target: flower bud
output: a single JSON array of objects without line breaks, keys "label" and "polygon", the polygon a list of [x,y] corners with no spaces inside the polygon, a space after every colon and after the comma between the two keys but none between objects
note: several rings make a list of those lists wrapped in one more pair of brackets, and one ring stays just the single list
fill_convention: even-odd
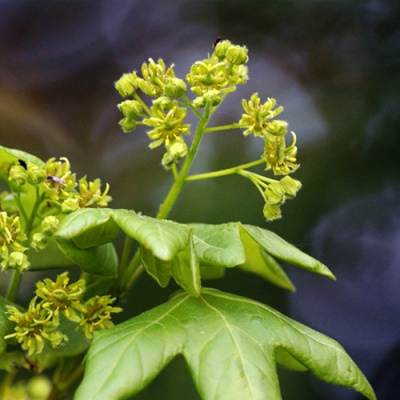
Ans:
[{"label": "flower bud", "polygon": [[7,260],[7,266],[6,268],[2,268],[6,269],[11,268],[19,270],[21,272],[30,268],[30,264],[26,255],[22,252],[18,251],[13,251],[9,256]]},{"label": "flower bud", "polygon": [[127,73],[123,74],[119,80],[115,82],[115,87],[122,97],[127,97],[134,94],[138,86],[137,80],[137,76],[136,72],[132,72],[134,73]]},{"label": "flower bud", "polygon": [[142,114],[143,110],[143,108],[139,101],[135,100],[126,100],[122,102],[116,107],[122,112],[124,116],[130,119],[136,119]]},{"label": "flower bud", "polygon": [[197,108],[201,108],[205,107],[206,101],[206,100],[204,96],[197,96],[193,101],[193,105]]},{"label": "flower bud", "polygon": [[186,83],[181,79],[177,78],[173,78],[168,81],[164,88],[164,93],[168,96],[172,97],[173,98],[177,98],[182,96],[185,94],[187,87]]},{"label": "flower bud", "polygon": [[231,45],[226,51],[225,56],[227,60],[231,63],[235,65],[239,65],[244,64],[248,61],[248,54],[247,56],[248,51],[246,47],[244,46],[235,45]]},{"label": "flower bud", "polygon": [[280,185],[281,184],[285,192],[285,194],[287,198],[291,198],[295,197],[297,193],[300,189],[302,185],[300,181],[294,179],[287,175],[285,177],[280,180]]},{"label": "flower bud", "polygon": [[37,232],[33,234],[32,238],[31,247],[36,250],[43,250],[47,245],[47,240],[46,236],[43,233]]},{"label": "flower bud", "polygon": [[206,104],[210,104],[212,107],[216,106],[220,104],[222,100],[222,95],[221,91],[213,89],[211,89],[203,95],[195,98],[193,101],[194,106],[197,108],[201,108],[205,107]]},{"label": "flower bud", "polygon": [[229,48],[232,46],[230,41],[228,40],[225,40],[218,42],[215,47],[214,54],[216,56],[220,59],[220,60],[224,58],[227,50]]},{"label": "flower bud", "polygon": [[211,104],[212,107],[216,106],[220,104],[222,100],[222,95],[221,91],[215,89],[211,89],[203,95],[204,99],[205,99],[206,103]]},{"label": "flower bud", "polygon": [[26,182],[27,178],[27,173],[25,169],[20,165],[14,165],[10,167],[8,179],[14,182],[15,183],[19,186],[21,186]]},{"label": "flower bud", "polygon": [[57,217],[53,216],[48,216],[44,218],[41,224],[42,231],[45,235],[50,236],[52,236],[55,232],[57,229],[59,223],[59,219]]},{"label": "flower bud", "polygon": [[172,101],[170,97],[166,96],[160,96],[160,97],[154,100],[153,101],[153,106],[157,107],[164,111],[166,111],[170,110],[173,106],[177,104],[176,101]]},{"label": "flower bud", "polygon": [[136,128],[137,124],[135,120],[134,119],[130,119],[126,117],[119,121],[119,124],[122,128],[125,133],[131,132],[132,131]]},{"label": "flower bud", "polygon": [[286,121],[278,120],[274,120],[270,122],[269,121],[267,128],[268,128],[268,132],[275,136],[284,136],[287,132],[287,128],[288,124]]},{"label": "flower bud", "polygon": [[280,183],[281,182],[274,182],[270,184],[269,184],[264,193],[266,201],[269,203],[278,205],[282,204],[285,200],[285,193],[284,189]]},{"label": "flower bud", "polygon": [[62,202],[61,207],[61,211],[64,213],[70,213],[75,211],[79,209],[79,200],[76,198],[67,198],[66,200]]},{"label": "flower bud", "polygon": [[28,163],[27,182],[33,185],[41,184],[40,183],[42,182],[46,179],[47,175],[46,171],[44,167],[40,167],[32,163]]},{"label": "flower bud", "polygon": [[168,145],[167,150],[167,151],[164,155],[162,161],[162,165],[167,169],[171,168],[171,166],[175,163],[179,162],[182,158],[186,156],[188,149],[186,143],[182,140],[176,140]]},{"label": "flower bud", "polygon": [[266,203],[263,209],[263,213],[265,218],[269,221],[270,221],[281,218],[281,216],[282,216],[280,207],[274,204],[272,204]]}]

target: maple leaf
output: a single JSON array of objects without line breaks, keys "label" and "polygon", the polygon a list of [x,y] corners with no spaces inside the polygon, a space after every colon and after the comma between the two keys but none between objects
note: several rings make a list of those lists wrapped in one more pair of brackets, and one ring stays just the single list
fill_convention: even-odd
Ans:
[{"label": "maple leaf", "polygon": [[203,289],[201,295],[197,297],[181,292],[167,302],[137,316],[115,327],[96,334],[85,361],[85,376],[75,395],[74,400],[114,400],[125,399],[137,393],[147,386],[174,357],[181,353],[185,358],[200,396],[205,400],[282,400],[276,368],[277,363],[298,370],[308,370],[322,380],[357,390],[370,400],[376,400],[374,392],[365,377],[340,344],[328,337],[287,317],[270,307],[249,299],[211,289]]}]

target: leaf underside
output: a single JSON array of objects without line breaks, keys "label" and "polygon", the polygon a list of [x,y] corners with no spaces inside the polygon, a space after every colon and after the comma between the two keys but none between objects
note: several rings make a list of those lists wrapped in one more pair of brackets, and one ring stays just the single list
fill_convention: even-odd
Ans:
[{"label": "leaf underside", "polygon": [[[138,242],[141,247],[142,262],[147,272],[164,288],[172,277],[184,290],[193,295],[199,295],[201,288],[200,278],[202,269],[211,278],[223,275],[223,269],[237,267],[260,276],[278,286],[293,291],[295,287],[277,261],[280,260],[333,279],[333,275],[326,266],[268,230],[248,225],[244,225],[239,222],[216,225],[198,224],[181,224],[167,220],[162,220],[140,215],[131,210],[95,209],[84,209],[70,215],[62,221],[56,235],[57,240],[63,253],[84,269],[87,261],[78,263],[80,259],[88,259],[90,252],[100,253],[96,249],[114,240],[121,231]],[[101,270],[103,275],[110,273],[104,265]],[[94,272],[86,267],[86,272]]]},{"label": "leaf underside", "polygon": [[333,384],[345,386],[358,391],[371,400],[375,400],[374,392],[363,374],[340,345],[336,341],[289,318],[269,307],[252,300],[211,289],[203,289],[200,296],[194,297],[182,292],[169,301],[115,327],[96,334],[86,358],[85,376],[73,399],[78,400],[120,400],[136,394],[149,384],[155,377],[174,357],[181,353],[185,358],[200,396],[205,400],[266,400],[282,400],[276,370],[276,363],[299,370],[307,369],[319,378]]}]

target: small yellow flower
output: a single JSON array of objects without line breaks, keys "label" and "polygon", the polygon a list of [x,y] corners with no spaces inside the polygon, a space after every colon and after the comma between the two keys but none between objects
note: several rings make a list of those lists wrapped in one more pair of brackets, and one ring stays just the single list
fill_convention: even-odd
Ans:
[{"label": "small yellow flower", "polygon": [[146,94],[153,97],[157,97],[164,94],[166,85],[171,82],[171,80],[175,79],[175,75],[174,70],[172,64],[167,70],[164,61],[161,59],[159,59],[156,64],[153,59],[149,57],[149,64],[143,63],[141,71],[144,79],[138,78],[138,84],[140,89]]},{"label": "small yellow flower", "polygon": [[[283,111],[283,107],[281,106],[274,109],[276,105],[276,100],[272,98],[268,98],[266,102],[262,104],[257,92],[256,94],[255,92],[247,103],[245,99],[242,102],[242,106],[245,112],[239,122],[240,128],[245,128],[244,135],[248,135],[252,133],[256,136],[265,136],[269,133],[275,133],[276,128],[271,124],[271,120]],[[271,131],[273,127],[274,132]]]},{"label": "small yellow flower", "polygon": [[43,190],[47,195],[51,199],[57,202],[61,201],[61,202],[71,196],[71,191],[73,194],[76,184],[75,180],[75,176],[70,170],[70,164],[67,158],[61,156],[60,161],[55,161],[55,158],[50,158],[46,163],[46,179],[43,180],[42,185]]},{"label": "small yellow flower", "polygon": [[15,322],[15,333],[5,336],[5,339],[15,338],[21,345],[22,349],[28,351],[28,356],[35,354],[41,353],[47,340],[53,348],[67,340],[67,337],[57,330],[59,322],[52,319],[52,313],[48,310],[40,303],[36,304],[36,296],[30,303],[27,312],[22,312],[15,307],[7,305],[7,311],[10,321]]},{"label": "small yellow flower", "polygon": [[80,322],[80,317],[77,313],[76,310],[80,311],[82,307],[80,303],[83,294],[85,290],[85,280],[79,280],[76,282],[69,284],[68,272],[65,272],[58,276],[55,282],[48,278],[36,284],[37,288],[36,292],[37,296],[43,299],[43,307],[49,310],[57,319],[60,312],[64,314],[66,318],[76,322]]},{"label": "small yellow flower", "polygon": [[59,222],[60,222],[58,218],[54,216],[46,216],[41,223],[42,233],[48,236],[52,236],[55,232],[57,229]]},{"label": "small yellow flower", "polygon": [[151,143],[150,148],[154,148],[160,145],[164,142],[167,147],[170,142],[174,142],[180,135],[189,133],[189,129],[190,125],[182,123],[186,116],[186,108],[178,107],[176,103],[174,103],[169,110],[164,110],[156,104],[152,106],[152,117],[143,120],[144,125],[153,126],[153,129],[147,132],[148,136],[155,141]]},{"label": "small yellow flower", "polygon": [[[26,240],[26,236],[22,229],[19,217],[17,216],[11,216],[5,211],[0,211],[0,258],[3,259],[1,263],[2,268],[6,269],[13,266],[18,268],[23,265],[16,260],[20,258],[19,256],[10,261],[11,254],[15,253],[22,254],[28,249],[21,244]],[[27,265],[26,264],[27,260],[25,260],[23,269],[26,269]]]},{"label": "small yellow flower", "polygon": [[131,72],[133,73],[126,73],[122,75],[120,79],[116,82],[115,83],[115,87],[118,91],[122,97],[126,97],[130,96],[134,94],[138,87],[138,78],[136,72]]},{"label": "small yellow flower", "polygon": [[27,171],[23,166],[19,165],[14,165],[10,168],[8,177],[9,181],[11,181],[15,183],[19,186],[21,186],[26,182],[27,178]]},{"label": "small yellow flower", "polygon": [[114,325],[111,319],[111,313],[118,313],[123,310],[119,307],[112,307],[111,305],[116,299],[109,296],[95,296],[87,301],[83,308],[82,313],[83,316],[80,324],[87,339],[92,339],[94,332],[100,330],[113,327]]},{"label": "small yellow flower", "polygon": [[296,164],[297,147],[296,146],[296,135],[292,132],[291,132],[293,140],[291,145],[287,147],[285,141],[284,137],[268,135],[266,137],[263,158],[266,162],[266,169],[272,169],[275,175],[286,175],[291,173],[298,169],[299,165],[300,164]]},{"label": "small yellow flower", "polygon": [[229,83],[226,74],[226,66],[225,62],[219,62],[217,58],[209,58],[202,61],[199,61],[193,64],[189,73],[186,78],[191,87],[191,91],[200,96],[204,95],[208,91],[213,89],[219,91],[226,87]]},{"label": "small yellow flower", "polygon": [[108,195],[109,189],[109,185],[107,184],[102,194],[101,189],[101,180],[97,179],[91,182],[87,182],[86,176],[79,180],[79,189],[78,202],[80,208],[89,208],[106,207],[112,198]]}]

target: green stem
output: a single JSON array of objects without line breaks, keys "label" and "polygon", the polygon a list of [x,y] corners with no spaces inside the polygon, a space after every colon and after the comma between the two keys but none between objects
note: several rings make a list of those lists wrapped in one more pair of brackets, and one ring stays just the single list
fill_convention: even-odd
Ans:
[{"label": "green stem", "polygon": [[171,168],[174,178],[174,180],[178,179],[178,172],[176,164],[174,163]]},{"label": "green stem", "polygon": [[185,95],[183,95],[182,98],[184,101],[184,103],[183,104],[191,109],[197,116],[200,120],[204,117],[202,115],[192,103],[189,98]]},{"label": "green stem", "polygon": [[136,92],[135,92],[133,96],[135,99],[136,100],[141,104],[143,108],[150,117],[152,115],[150,110],[144,102]]},{"label": "green stem", "polygon": [[21,279],[22,275],[22,274],[19,270],[15,269],[14,268],[13,272],[6,296],[7,300],[14,301],[16,297]]},{"label": "green stem", "polygon": [[[207,124],[212,114],[211,107],[206,107],[204,116],[201,116],[200,121],[197,127],[190,150],[189,151],[182,167],[178,174],[174,173],[175,180],[168,193],[163,204],[162,204],[156,217],[158,219],[164,219],[168,216],[180,193],[186,181],[187,175],[192,165]],[[121,296],[132,287],[144,270],[143,266],[141,263],[140,250],[138,249],[130,263],[126,269],[121,282]]]},{"label": "green stem", "polygon": [[[33,226],[35,218],[36,218],[38,209],[43,199],[43,196],[39,196],[39,189],[37,189],[36,194],[37,198],[31,213],[30,218],[28,218],[19,199],[19,193],[16,199],[20,212],[24,219],[26,224],[25,231],[27,238],[27,243],[30,243],[33,230]],[[14,301],[17,295],[22,275],[21,271],[14,269],[13,272],[12,277],[10,281],[6,297],[9,301]]]},{"label": "green stem", "polygon": [[[254,181],[256,180],[260,182],[265,182],[268,184],[275,182],[277,182],[277,180],[261,175],[256,173],[243,170],[239,171],[239,174]],[[265,188],[267,185],[264,184]]]},{"label": "green stem", "polygon": [[239,123],[235,123],[227,125],[213,127],[207,128],[206,128],[204,132],[207,133],[213,132],[216,131],[230,130],[239,128]]},{"label": "green stem", "polygon": [[30,242],[33,229],[33,225],[38,213],[38,209],[44,198],[44,194],[43,193],[40,197],[39,194],[39,189],[37,186],[36,191],[36,201],[32,210],[31,215],[28,221],[27,222],[26,229],[25,229],[28,240],[28,244]]},{"label": "green stem", "polygon": [[[129,264],[126,268],[123,275],[121,273],[120,275],[122,278],[120,284],[123,293],[126,289],[127,289],[132,286],[137,279],[136,275],[140,276],[141,270],[141,263],[140,265],[141,260],[140,249],[138,249],[135,253]],[[136,278],[133,277],[135,276]]]},{"label": "green stem", "polygon": [[121,258],[120,264],[119,266],[118,273],[120,277],[123,277],[128,265],[128,262],[130,254],[133,241],[132,237],[126,236],[122,253]]},{"label": "green stem", "polygon": [[225,176],[235,174],[240,174],[242,170],[247,169],[261,164],[265,161],[261,159],[255,161],[226,169],[207,173],[192,175],[187,177],[185,181],[191,181],[207,179]]},{"label": "green stem", "polygon": [[17,204],[21,215],[26,225],[28,222],[28,218],[24,208],[20,199],[20,191],[19,191],[15,193],[14,198]]},{"label": "green stem", "polygon": [[191,167],[198,149],[202,136],[203,135],[210,117],[211,117],[211,107],[207,106],[205,110],[204,116],[201,118],[194,136],[193,140],[192,145],[188,153],[184,163],[181,169],[177,178],[171,188],[165,199],[164,203],[162,204],[156,217],[158,219],[163,219],[167,217],[172,208],[186,181],[187,175]]}]

